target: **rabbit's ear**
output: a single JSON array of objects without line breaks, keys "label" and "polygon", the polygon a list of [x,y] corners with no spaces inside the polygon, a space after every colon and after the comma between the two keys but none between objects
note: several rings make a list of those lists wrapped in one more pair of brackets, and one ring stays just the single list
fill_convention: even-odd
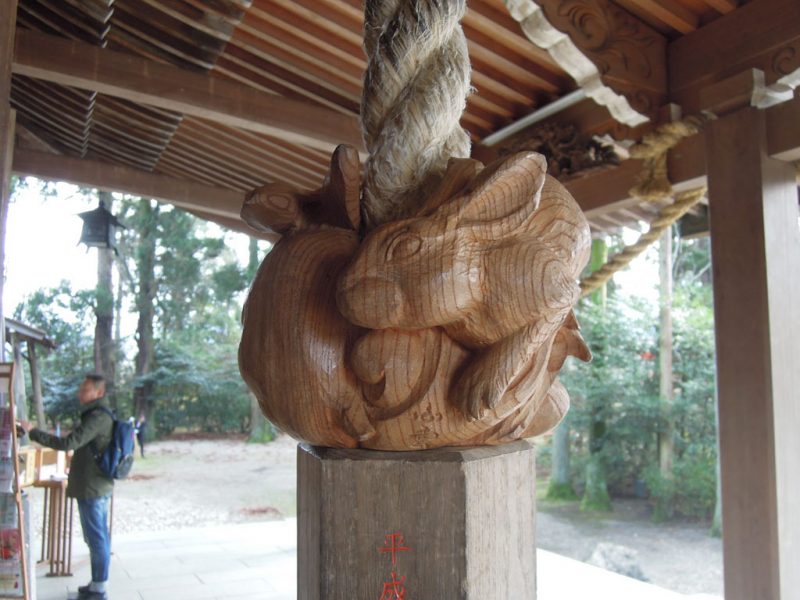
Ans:
[{"label": "rabbit's ear", "polygon": [[321,202],[326,203],[330,217],[327,221],[331,224],[351,228],[358,231],[360,224],[360,162],[358,152],[354,147],[342,144],[335,149],[331,159],[330,172],[323,187]]},{"label": "rabbit's ear", "polygon": [[446,170],[439,185],[435,189],[426,199],[417,216],[428,216],[432,214],[444,204],[458,195],[472,182],[484,167],[482,163],[476,160],[451,158],[448,162]]},{"label": "rabbit's ear", "polygon": [[499,160],[485,168],[470,187],[459,209],[459,226],[475,227],[477,232],[483,232],[488,235],[502,237],[517,230],[526,223],[538,207],[542,188],[545,182],[547,166],[545,158],[540,154],[533,152],[521,152]]}]

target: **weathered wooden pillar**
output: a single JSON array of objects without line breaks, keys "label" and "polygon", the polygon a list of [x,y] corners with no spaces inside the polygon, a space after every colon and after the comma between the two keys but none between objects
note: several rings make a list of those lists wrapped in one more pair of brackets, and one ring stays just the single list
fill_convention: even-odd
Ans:
[{"label": "weathered wooden pillar", "polygon": [[3,277],[5,258],[5,236],[10,188],[11,165],[13,156],[15,115],[10,105],[11,68],[14,49],[14,37],[16,20],[17,0],[6,0],[0,3],[0,361],[5,358],[5,328],[3,316]]},{"label": "weathered wooden pillar", "polygon": [[24,341],[18,333],[11,333],[11,341],[13,349],[13,359],[15,366],[16,375],[14,379],[16,411],[17,418],[21,420],[28,420],[27,397],[24,370],[24,365],[25,361],[22,352],[22,345]]},{"label": "weathered wooden pillar", "polygon": [[525,440],[498,447],[450,448],[404,453],[322,448],[301,444],[298,450],[298,600],[409,599],[531,600],[535,598],[535,475],[534,448]]},{"label": "weathered wooden pillar", "polygon": [[41,377],[39,369],[38,358],[36,352],[36,344],[33,340],[28,340],[27,344],[29,359],[33,399],[33,405],[39,427],[45,427],[46,422],[43,404]]},{"label": "weathered wooden pillar", "polygon": [[800,597],[800,512],[797,508],[797,493],[800,486],[800,411],[798,405],[800,382],[800,237],[796,168],[767,155],[764,112],[748,106],[733,107],[734,91],[752,89],[753,76],[748,74],[709,92],[708,98],[718,97],[725,107],[720,118],[709,125],[706,135],[713,265],[719,399],[719,424],[723,509],[723,539],[726,600],[787,600]]}]

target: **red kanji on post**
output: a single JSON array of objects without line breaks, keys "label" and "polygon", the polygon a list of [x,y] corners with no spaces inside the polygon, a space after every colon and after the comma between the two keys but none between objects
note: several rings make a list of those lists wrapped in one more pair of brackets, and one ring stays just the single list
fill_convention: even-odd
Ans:
[{"label": "red kanji on post", "polygon": [[382,595],[379,600],[405,600],[405,588],[403,584],[405,580],[405,576],[401,576],[398,580],[396,572],[392,571],[391,574],[391,582],[384,582]]},{"label": "red kanji on post", "polygon": [[404,547],[405,542],[402,533],[393,533],[385,535],[384,547],[379,548],[379,552],[384,553],[391,553],[392,566],[396,566],[398,552],[407,552],[411,549],[405,546]]}]

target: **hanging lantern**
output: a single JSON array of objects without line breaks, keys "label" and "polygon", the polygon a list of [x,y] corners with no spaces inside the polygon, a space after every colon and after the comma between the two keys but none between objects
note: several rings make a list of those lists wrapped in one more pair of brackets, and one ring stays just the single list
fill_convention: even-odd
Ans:
[{"label": "hanging lantern", "polygon": [[124,227],[111,212],[106,209],[104,201],[101,200],[98,207],[94,210],[81,213],[78,216],[84,221],[79,243],[85,243],[88,247],[109,248],[117,252],[114,241],[116,227]]}]

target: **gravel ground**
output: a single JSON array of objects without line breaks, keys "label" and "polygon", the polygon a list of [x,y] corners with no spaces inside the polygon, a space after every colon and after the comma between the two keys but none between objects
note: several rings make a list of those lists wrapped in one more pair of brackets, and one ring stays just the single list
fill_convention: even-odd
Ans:
[{"label": "gravel ground", "polygon": [[[146,458],[137,460],[130,478],[116,483],[113,533],[130,533],[268,520],[296,515],[296,442],[285,435],[269,444],[247,444],[241,439],[179,439],[155,442],[146,446]],[[722,557],[720,540],[708,537],[706,525],[687,523],[655,525],[649,519],[649,509],[643,501],[616,501],[613,514],[602,517],[581,514],[576,503],[539,504],[537,540],[541,548],[580,560],[587,560],[599,542],[610,542],[637,550],[640,567],[652,583],[683,593],[722,595]],[[31,525],[37,540],[41,535],[42,490],[30,489]],[[81,536],[76,514],[75,536]]]},{"label": "gravel ground", "polygon": [[613,513],[600,516],[581,513],[577,502],[554,504],[540,502],[537,518],[537,543],[540,548],[587,562],[599,542],[607,542],[636,550],[640,569],[651,583],[684,594],[708,594],[723,597],[722,553],[721,540],[708,535],[708,525],[684,522],[656,524],[650,520],[650,507],[643,500],[615,500]]}]

